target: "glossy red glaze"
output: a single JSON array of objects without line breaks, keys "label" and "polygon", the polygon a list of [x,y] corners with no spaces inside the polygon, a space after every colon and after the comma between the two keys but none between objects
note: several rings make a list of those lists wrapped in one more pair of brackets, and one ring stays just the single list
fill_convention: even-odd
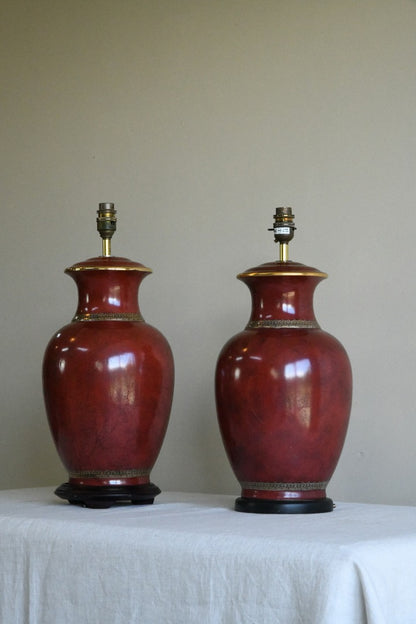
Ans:
[{"label": "glossy red glaze", "polygon": [[135,485],[149,482],[149,474],[159,453],[167,427],[173,394],[174,370],[172,353],[166,340],[159,331],[142,320],[138,302],[138,291],[141,281],[151,270],[123,258],[111,257],[107,258],[93,258],[66,270],[77,283],[79,297],[75,320],[58,331],[47,346],[43,364],[43,382],[45,403],[51,430],[59,455],[70,476],[70,482],[76,485]]},{"label": "glossy red glaze", "polygon": [[352,384],[351,369],[347,354],[339,341],[319,328],[313,312],[313,293],[316,286],[326,275],[312,268],[296,263],[265,263],[238,276],[249,286],[252,296],[252,312],[247,328],[229,340],[219,355],[216,373],[216,395],[218,418],[223,440],[231,465],[242,487],[242,496],[270,500],[311,500],[325,497],[325,488],[334,471],[342,449],[347,429],[351,404]]}]

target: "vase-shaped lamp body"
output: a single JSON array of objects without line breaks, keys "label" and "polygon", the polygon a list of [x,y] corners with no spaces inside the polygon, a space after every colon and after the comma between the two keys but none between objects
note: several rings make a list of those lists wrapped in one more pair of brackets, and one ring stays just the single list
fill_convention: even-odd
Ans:
[{"label": "vase-shaped lamp body", "polygon": [[51,431],[59,456],[69,474],[69,481],[56,490],[57,495],[72,503],[93,507],[108,507],[113,504],[127,502],[136,504],[151,503],[160,491],[149,479],[150,472],[158,456],[167,427],[172,401],[174,378],[173,357],[167,341],[159,331],[144,321],[139,309],[138,290],[142,280],[152,271],[143,265],[121,257],[111,256],[110,240],[115,227],[115,211],[112,204],[100,204],[97,222],[103,241],[103,255],[76,264],[65,270],[74,279],[78,288],[78,306],[73,320],[54,335],[47,346],[43,363],[43,384],[45,404]]},{"label": "vase-shaped lamp body", "polygon": [[250,269],[237,276],[251,289],[252,311],[247,327],[228,341],[219,355],[216,371],[216,401],[219,424],[224,444],[229,460],[242,489],[241,497],[236,500],[236,510],[263,513],[308,513],[332,511],[334,502],[326,496],[326,487],[336,467],[345,439],[351,406],[352,376],[348,356],[339,341],[320,328],[314,314],[313,296],[316,285],[327,276],[318,269],[288,260],[287,243],[293,237],[294,223],[290,209],[277,209],[274,228],[276,242],[280,242],[280,259]]}]

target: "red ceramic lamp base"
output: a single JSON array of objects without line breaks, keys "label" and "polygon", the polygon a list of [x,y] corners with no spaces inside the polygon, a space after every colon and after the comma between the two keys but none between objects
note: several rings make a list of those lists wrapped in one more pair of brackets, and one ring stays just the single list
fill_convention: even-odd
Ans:
[{"label": "red ceramic lamp base", "polygon": [[51,337],[43,361],[43,387],[46,410],[51,431],[58,453],[69,476],[69,482],[61,485],[55,493],[72,504],[94,508],[105,508],[122,504],[152,504],[160,489],[149,481],[150,468],[154,465],[163,442],[171,408],[174,380],[174,362],[168,342],[158,330],[145,322],[141,314],[138,299],[138,290],[142,280],[152,271],[143,265],[120,256],[111,256],[110,241],[116,227],[115,205],[108,202],[99,204],[97,227],[103,242],[102,255],[72,265],[66,271],[74,280],[78,289],[78,303],[74,318]]},{"label": "red ceramic lamp base", "polygon": [[128,486],[117,486],[113,485],[103,486],[85,486],[75,485],[71,483],[64,483],[55,490],[56,495],[72,504],[89,508],[104,509],[116,505],[126,504],[130,503],[136,505],[152,504],[155,498],[161,491],[157,486],[151,483]]},{"label": "red ceramic lamp base", "polygon": [[235,510],[248,513],[277,514],[292,514],[321,513],[333,511],[334,505],[333,501],[329,498],[325,498],[310,500],[295,501],[279,500],[257,499],[259,498],[238,497],[235,502]]},{"label": "red ceramic lamp base", "polygon": [[276,208],[273,228],[275,239],[280,245],[279,261],[268,262],[248,269],[237,276],[247,285],[251,293],[252,307],[249,321],[244,330],[232,336],[224,346],[218,358],[215,379],[216,403],[219,426],[227,455],[236,478],[241,486],[241,493],[234,506],[237,511],[270,514],[297,514],[329,512],[333,510],[333,501],[326,497],[325,489],[336,467],[346,435],[351,405],[352,375],[348,356],[338,340],[320,328],[313,311],[313,296],[316,286],[327,275],[313,267],[288,260],[287,245],[292,238],[295,228],[291,208]]}]

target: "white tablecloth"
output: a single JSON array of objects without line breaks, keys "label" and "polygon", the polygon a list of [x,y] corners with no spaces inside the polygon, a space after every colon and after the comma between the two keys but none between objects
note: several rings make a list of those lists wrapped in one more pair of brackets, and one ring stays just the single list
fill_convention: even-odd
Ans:
[{"label": "white tablecloth", "polygon": [[392,506],[338,503],[334,512],[314,515],[260,515],[233,512],[233,496],[173,493],[162,493],[152,506],[129,506],[100,510],[79,508],[57,499],[50,487],[0,492],[0,624],[372,624],[416,624],[416,508]]}]

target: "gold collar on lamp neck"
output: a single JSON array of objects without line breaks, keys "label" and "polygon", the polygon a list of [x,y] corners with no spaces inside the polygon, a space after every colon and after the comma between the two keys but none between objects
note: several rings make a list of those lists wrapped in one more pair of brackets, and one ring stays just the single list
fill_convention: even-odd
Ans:
[{"label": "gold collar on lamp neck", "polygon": [[101,271],[136,271],[148,273],[153,273],[152,269],[144,266],[116,266],[94,265],[76,265],[66,268],[64,272],[75,272],[92,270]]},{"label": "gold collar on lamp neck", "polygon": [[306,269],[304,270],[288,271],[283,268],[281,270],[265,271],[255,269],[244,272],[237,275],[239,279],[246,277],[267,277],[272,276],[301,277],[305,276],[327,278],[329,274],[316,270]]}]

